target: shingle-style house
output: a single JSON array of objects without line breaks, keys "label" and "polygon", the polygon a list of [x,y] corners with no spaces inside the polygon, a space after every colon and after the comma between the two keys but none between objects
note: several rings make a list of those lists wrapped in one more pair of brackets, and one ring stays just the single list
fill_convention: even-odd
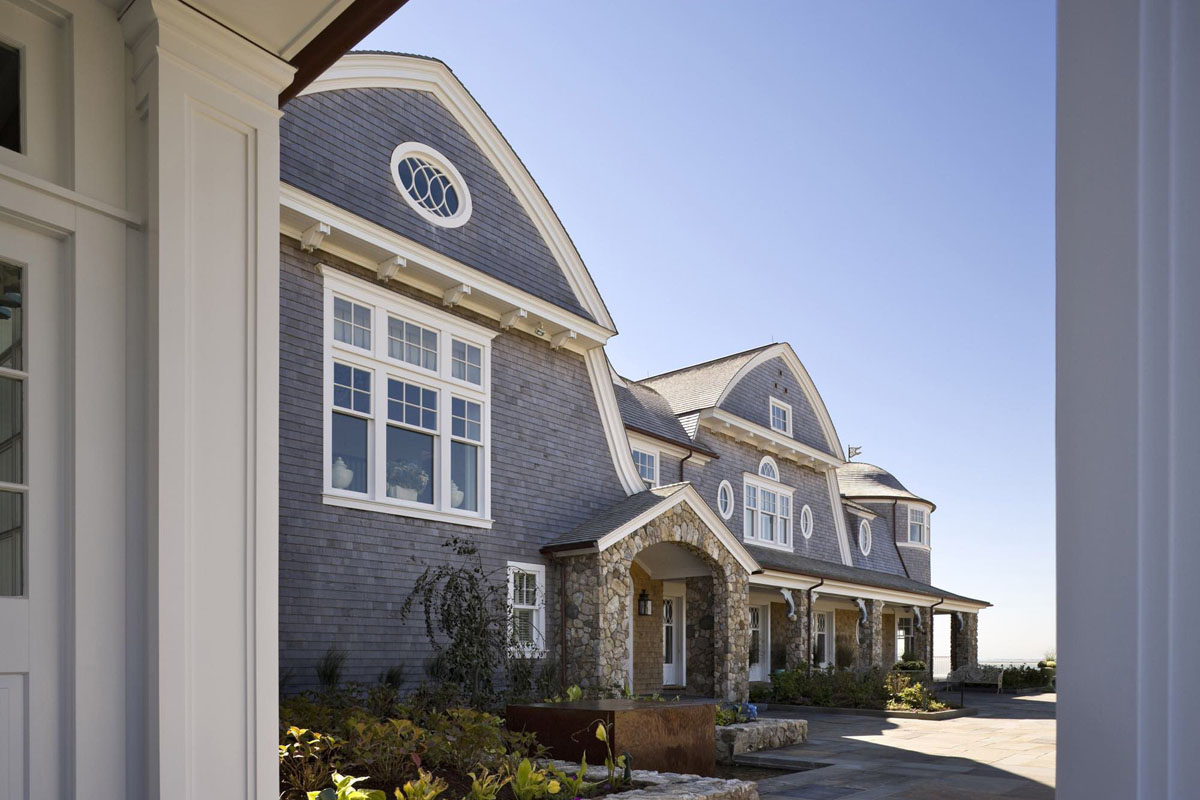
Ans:
[{"label": "shingle-style house", "polygon": [[562,663],[566,681],[588,687],[631,686],[639,693],[673,686],[693,694],[739,699],[774,670],[807,661],[823,665],[890,664],[906,652],[929,660],[933,614],[951,613],[955,662],[975,661],[977,612],[989,605],[930,585],[932,504],[877,467],[847,461],[830,414],[796,353],[788,344],[772,344],[634,383],[612,369],[603,348],[617,328],[579,255],[545,197],[496,127],[443,63],[422,57],[364,52],[348,56],[288,106],[281,122],[280,663],[303,679],[331,643],[350,651],[349,677],[367,680],[400,661],[417,674],[431,650],[419,621],[401,621],[398,609],[425,567],[451,557],[443,544],[451,535],[471,537],[490,566],[508,574],[519,634],[532,650]]}]

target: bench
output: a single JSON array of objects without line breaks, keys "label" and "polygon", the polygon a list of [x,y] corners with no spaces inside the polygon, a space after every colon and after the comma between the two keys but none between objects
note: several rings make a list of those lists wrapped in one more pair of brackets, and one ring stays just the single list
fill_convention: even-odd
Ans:
[{"label": "bench", "polygon": [[962,707],[964,698],[963,690],[967,683],[978,684],[995,685],[998,695],[1002,690],[1004,669],[1000,667],[975,664],[968,664],[951,671],[947,676],[945,682],[949,686],[957,683],[960,690],[960,705]]}]

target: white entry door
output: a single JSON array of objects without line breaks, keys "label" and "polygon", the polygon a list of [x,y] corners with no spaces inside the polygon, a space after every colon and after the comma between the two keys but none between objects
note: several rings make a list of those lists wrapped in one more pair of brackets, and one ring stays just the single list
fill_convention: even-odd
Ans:
[{"label": "white entry door", "polygon": [[663,622],[663,686],[684,686],[686,682],[685,661],[685,602],[682,594],[665,594],[663,600],[662,618]]},{"label": "white entry door", "polygon": [[769,661],[769,606],[749,606],[749,631],[750,635],[749,658],[749,681],[765,681],[769,679],[770,670]]},{"label": "white entry door", "polygon": [[826,667],[834,664],[834,643],[833,611],[815,612],[813,619],[813,647],[812,662],[815,667]]},{"label": "white entry door", "polygon": [[68,611],[61,576],[68,570],[70,549],[64,535],[65,475],[60,455],[70,407],[63,395],[63,320],[67,319],[62,294],[62,245],[58,240],[0,220],[0,799],[65,796],[62,780],[68,749],[62,726],[65,699],[62,638]]}]

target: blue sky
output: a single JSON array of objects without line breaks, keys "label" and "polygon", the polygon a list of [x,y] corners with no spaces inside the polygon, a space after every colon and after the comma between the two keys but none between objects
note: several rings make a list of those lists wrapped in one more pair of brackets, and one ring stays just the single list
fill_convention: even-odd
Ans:
[{"label": "blue sky", "polygon": [[1040,657],[1054,642],[1053,262],[1054,4],[1051,0],[864,2],[556,2],[524,0],[413,0],[361,45],[437,56],[448,63],[504,133],[556,209],[598,284],[620,330],[608,351],[619,371],[635,379],[774,341],[790,341],[813,376],[845,444],[863,446],[861,459],[885,466],[914,491],[938,503],[932,522],[934,584],[995,603],[981,618],[980,657]]}]

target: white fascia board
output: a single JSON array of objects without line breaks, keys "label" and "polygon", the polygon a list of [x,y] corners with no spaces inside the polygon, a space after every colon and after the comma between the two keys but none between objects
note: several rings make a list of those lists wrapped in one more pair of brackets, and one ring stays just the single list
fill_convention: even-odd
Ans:
[{"label": "white fascia board", "polygon": [[439,61],[396,54],[347,54],[303,91],[301,95],[347,88],[388,88],[415,89],[432,93],[455,117],[497,169],[526,211],[542,236],[580,303],[596,319],[600,326],[615,333],[615,325],[588,271],[568,234],[539,187],[493,122],[448,67]]},{"label": "white fascia board", "polygon": [[596,347],[584,353],[584,359],[589,374],[614,468],[626,494],[631,495],[645,491],[645,484],[633,459],[630,444],[619,408],[614,388],[610,378],[611,368],[603,347]]},{"label": "white fascia board", "polygon": [[850,567],[853,563],[850,547],[849,532],[847,528],[845,515],[842,504],[840,492],[837,480],[836,471],[831,469],[826,474],[827,483],[838,540],[843,563]]},{"label": "white fascia board", "polygon": [[[842,505],[845,510],[859,517],[870,520],[874,520],[878,518],[878,515],[864,508],[859,508],[843,503]],[[901,545],[905,543],[897,543]]]},{"label": "white fascia board", "polygon": [[769,570],[750,576],[750,586],[792,589],[802,591],[806,591],[819,583],[819,579],[808,578],[787,573],[774,572]]},{"label": "white fascia board", "polygon": [[738,539],[732,534],[719,517],[703,500],[691,484],[676,485],[661,488],[671,493],[665,495],[663,500],[625,524],[597,540],[596,546],[599,551],[604,551],[675,506],[685,503],[708,527],[740,564],[747,573],[752,574],[760,570],[759,565]]},{"label": "white fascia board", "polygon": [[[832,450],[839,454],[834,464],[845,463],[841,456],[845,451],[841,444],[831,417],[811,377],[790,345],[786,343],[780,343],[762,351],[740,368],[733,378],[726,385],[714,406],[720,407],[734,387],[738,384],[743,377],[762,364],[778,356],[784,359],[803,390],[820,423],[824,434]],[[829,454],[821,454],[827,458]]]},{"label": "white fascia board", "polygon": [[[472,287],[472,295],[463,298],[460,305],[497,320],[512,308],[526,309],[529,316],[518,323],[521,329],[532,332],[540,321],[577,333],[577,338],[566,343],[567,349],[582,352],[605,343],[615,332],[426,247],[330,203],[289,185],[280,184],[281,230],[285,235],[298,239],[311,224],[322,221],[333,229],[321,244],[320,250],[375,271],[381,258],[388,256],[404,257],[410,265],[395,279],[439,296],[450,286],[463,284]],[[414,274],[417,264],[445,279],[445,284],[423,282]]]},{"label": "white fascia board", "polygon": [[935,608],[935,613],[943,612],[952,612],[977,613],[991,606],[990,605],[959,600],[946,600]]},{"label": "white fascia board", "polygon": [[699,423],[720,432],[723,427],[734,428],[767,442],[795,458],[812,460],[828,467],[835,467],[844,463],[843,459],[824,452],[765,427],[749,421],[717,407],[713,407],[699,412]]}]

